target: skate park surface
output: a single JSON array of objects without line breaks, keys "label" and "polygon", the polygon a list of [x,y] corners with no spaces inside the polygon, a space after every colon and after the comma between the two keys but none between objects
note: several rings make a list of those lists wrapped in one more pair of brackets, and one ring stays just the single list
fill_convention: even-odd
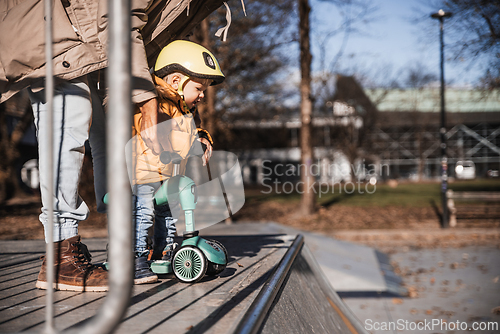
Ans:
[{"label": "skate park surface", "polygon": [[[229,266],[217,277],[205,277],[201,282],[193,284],[180,283],[171,274],[161,278],[158,283],[134,286],[133,293],[127,313],[116,331],[118,333],[226,333],[243,332],[248,326],[245,322],[256,314],[263,318],[263,325],[258,327],[261,333],[276,333],[278,329],[287,333],[321,332],[336,333],[364,333],[363,328],[331,287],[317,264],[306,243],[295,248],[302,236],[287,233],[285,228],[275,224],[258,224],[218,224],[202,230],[201,236],[218,240],[227,247],[229,255]],[[0,332],[40,332],[44,329],[45,313],[45,291],[36,288],[35,284],[41,263],[40,256],[44,254],[44,242],[40,240],[30,241],[0,241]],[[106,293],[55,291],[55,326],[58,330],[71,329],[83,324],[96,313],[106,297]],[[105,261],[107,239],[88,239],[84,241],[93,255],[93,263]],[[281,287],[270,288],[275,273],[292,249],[297,249],[296,256],[287,269],[279,275],[284,283]],[[262,291],[271,291],[277,296],[268,303],[271,311],[259,314],[259,307],[251,313]]]},{"label": "skate park surface", "polygon": [[[207,277],[197,284],[181,284],[171,276],[161,277],[158,283],[135,286],[128,310],[116,333],[158,333],[162,332],[195,333],[237,333],[252,307],[295,242],[297,234],[303,234],[305,242],[289,270],[258,333],[365,333],[379,333],[416,332],[411,330],[381,330],[378,326],[401,319],[415,323],[437,319],[448,321],[499,323],[500,316],[490,312],[500,302],[500,268],[498,264],[499,248],[483,248],[431,250],[406,250],[390,255],[399,275],[394,273],[388,256],[368,247],[337,240],[313,233],[306,233],[273,223],[241,223],[229,225],[222,223],[201,230],[201,235],[221,241],[228,249],[230,260],[227,269],[217,277]],[[0,332],[41,332],[45,319],[45,292],[34,287],[44,251],[43,240],[29,241],[0,241]],[[105,293],[81,293],[57,291],[55,295],[55,323],[58,330],[75,327],[85,322],[97,312],[105,297]],[[106,239],[86,239],[85,242],[94,256],[93,262],[105,261],[106,253]],[[418,331],[418,333],[460,333],[461,331],[443,331],[436,327],[431,331]],[[499,332],[486,330],[479,333]]]}]

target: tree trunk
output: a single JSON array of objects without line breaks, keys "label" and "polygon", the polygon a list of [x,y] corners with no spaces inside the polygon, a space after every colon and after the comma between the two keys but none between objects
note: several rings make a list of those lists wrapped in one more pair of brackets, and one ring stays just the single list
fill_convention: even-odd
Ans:
[{"label": "tree trunk", "polygon": [[[21,188],[17,182],[16,170],[14,164],[19,155],[18,146],[23,137],[24,134],[32,121],[33,115],[31,111],[31,107],[24,105],[18,105],[18,102],[13,102],[14,98],[0,106],[0,203],[6,200],[16,193]],[[22,115],[9,137],[6,119],[6,104],[9,103],[13,104],[15,108],[24,108]]]},{"label": "tree trunk", "polygon": [[[205,93],[204,103],[200,104],[198,108],[202,122],[202,126],[214,137],[217,131],[217,124],[215,109],[215,100],[216,90],[214,86],[209,86]],[[209,34],[209,26],[208,19],[204,19],[196,29],[195,33],[193,37],[194,41],[210,50],[211,49]]]},{"label": "tree trunk", "polygon": [[301,208],[300,210],[302,215],[309,215],[314,212],[315,200],[315,194],[313,186],[315,182],[314,176],[312,175],[311,166],[313,163],[313,150],[311,136],[312,110],[311,89],[311,66],[312,56],[310,52],[309,23],[309,18],[310,8],[308,0],[299,0],[299,14],[300,54],[301,80],[300,86],[301,96],[301,134],[300,138],[301,156],[301,175],[302,187]]}]

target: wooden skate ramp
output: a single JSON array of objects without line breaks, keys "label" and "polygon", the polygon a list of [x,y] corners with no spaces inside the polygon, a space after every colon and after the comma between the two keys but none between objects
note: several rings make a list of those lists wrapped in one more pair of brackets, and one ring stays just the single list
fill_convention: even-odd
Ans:
[{"label": "wooden skate ramp", "polygon": [[[116,333],[310,333],[364,333],[363,328],[331,287],[301,236],[278,233],[267,224],[219,224],[201,231],[202,237],[220,240],[228,249],[230,260],[226,270],[217,277],[205,277],[201,282],[194,284],[179,283],[172,275],[161,277],[158,283],[135,286],[128,310]],[[45,318],[45,291],[36,289],[35,284],[41,263],[39,256],[44,254],[44,241],[0,241],[0,333],[32,332],[37,333],[43,331]],[[90,319],[98,312],[106,297],[105,293],[55,291],[55,323],[58,330],[74,328]],[[91,239],[84,241],[94,256],[93,262],[103,261],[106,256],[106,239]]]}]

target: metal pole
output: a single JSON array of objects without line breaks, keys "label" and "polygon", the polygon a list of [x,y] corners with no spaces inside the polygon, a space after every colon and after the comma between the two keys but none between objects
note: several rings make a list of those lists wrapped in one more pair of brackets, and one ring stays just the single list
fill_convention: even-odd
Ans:
[{"label": "metal pole", "polygon": [[54,291],[52,287],[55,277],[54,263],[55,259],[53,238],[54,232],[54,201],[53,197],[54,187],[54,166],[53,159],[54,155],[53,150],[54,141],[53,136],[53,96],[54,92],[53,63],[52,59],[53,57],[52,43],[53,37],[52,12],[52,0],[44,0],[45,20],[45,54],[46,62],[45,95],[47,107],[47,114],[45,126],[49,135],[45,138],[39,138],[45,140],[48,145],[44,146],[49,148],[47,152],[42,152],[47,155],[46,164],[44,167],[45,177],[49,186],[47,199],[48,213],[47,226],[46,261],[47,279],[48,287],[46,291],[46,296],[45,333],[55,333],[54,322]]},{"label": "metal pole", "polygon": [[94,318],[83,326],[67,332],[98,334],[111,333],[117,328],[129,305],[133,284],[133,269],[134,265],[133,250],[133,228],[131,216],[132,208],[132,201],[131,188],[126,167],[126,157],[125,146],[131,135],[132,121],[131,88],[131,45],[130,0],[109,0],[109,7],[108,84],[109,99],[107,115],[107,136],[108,158],[107,167],[109,202],[108,208],[109,244],[108,252],[110,269],[108,275],[109,291],[105,301]]},{"label": "metal pole", "polygon": [[448,216],[447,197],[447,181],[448,177],[447,173],[448,165],[447,156],[446,129],[445,99],[444,92],[445,94],[444,70],[444,44],[443,37],[444,33],[443,24],[444,17],[442,16],[439,17],[440,27],[440,88],[441,108],[440,112],[441,116],[440,139],[441,139],[441,186],[442,208],[442,228],[449,228]]},{"label": "metal pole", "polygon": [[449,228],[448,216],[447,197],[447,187],[448,175],[447,173],[448,167],[446,135],[446,125],[445,102],[445,92],[444,69],[444,42],[443,38],[444,32],[443,23],[445,18],[453,16],[452,14],[441,9],[436,13],[431,14],[431,17],[439,20],[440,28],[440,91],[441,107],[440,114],[441,122],[440,126],[441,156],[441,187],[442,209],[442,228]]},{"label": "metal pole", "polygon": [[108,208],[110,243],[109,241],[109,251],[110,261],[108,307],[102,307],[103,319],[106,315],[111,322],[109,332],[116,328],[128,308],[133,286],[133,228],[131,216],[132,208],[132,200],[131,187],[126,167],[126,158],[125,147],[131,136],[132,120],[131,87],[131,5],[130,0],[109,0],[110,16],[110,34],[108,75],[109,103],[107,129],[107,140],[108,152],[110,159],[107,165],[108,187],[110,198],[110,204]]},{"label": "metal pole", "polygon": [[132,208],[132,201],[131,188],[126,167],[126,161],[125,146],[131,135],[132,122],[131,95],[131,58],[130,53],[131,45],[130,0],[109,0],[109,53],[108,78],[109,102],[107,114],[107,131],[108,161],[107,165],[108,187],[110,198],[108,209],[109,233],[110,237],[108,254],[110,259],[109,282],[109,292],[105,303],[98,314],[102,321],[96,321],[94,328],[89,328],[88,333],[108,333],[113,331],[118,325],[126,311],[130,300],[133,283],[133,229],[131,216]]}]

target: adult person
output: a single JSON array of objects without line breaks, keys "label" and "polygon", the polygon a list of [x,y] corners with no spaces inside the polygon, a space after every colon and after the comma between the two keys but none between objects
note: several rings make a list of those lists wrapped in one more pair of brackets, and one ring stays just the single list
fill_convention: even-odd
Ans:
[{"label": "adult person", "polygon": [[[54,239],[56,275],[54,287],[61,290],[80,291],[107,291],[107,272],[91,264],[88,251],[78,235],[78,223],[88,217],[89,209],[78,194],[78,184],[85,150],[84,143],[89,138],[93,160],[96,198],[99,212],[105,209],[102,200],[105,193],[105,121],[103,104],[105,92],[103,88],[104,69],[107,65],[107,54],[106,50],[108,25],[107,0],[57,0],[53,2],[53,61],[55,80],[53,130],[54,146],[49,148],[42,138],[52,134],[45,127],[47,112],[44,87],[45,68],[44,13],[44,2],[40,0],[0,1],[0,104],[22,89],[28,87],[32,104],[39,143],[42,207],[40,219],[47,232],[49,188],[53,187]],[[175,36],[163,32],[181,14],[191,1],[185,0],[172,4],[163,0],[132,0],[131,12],[132,68],[132,101],[137,104],[142,115],[142,135],[147,146],[158,155],[161,149],[154,130],[157,120],[157,104],[155,88],[149,72],[144,41],[161,36],[164,40],[155,41],[157,45],[165,44]],[[50,149],[54,150],[55,184],[47,184],[44,171],[46,152]],[[36,283],[37,288],[47,289],[45,258]],[[148,36],[141,35],[149,19]],[[205,16],[197,16],[200,21]]]}]

